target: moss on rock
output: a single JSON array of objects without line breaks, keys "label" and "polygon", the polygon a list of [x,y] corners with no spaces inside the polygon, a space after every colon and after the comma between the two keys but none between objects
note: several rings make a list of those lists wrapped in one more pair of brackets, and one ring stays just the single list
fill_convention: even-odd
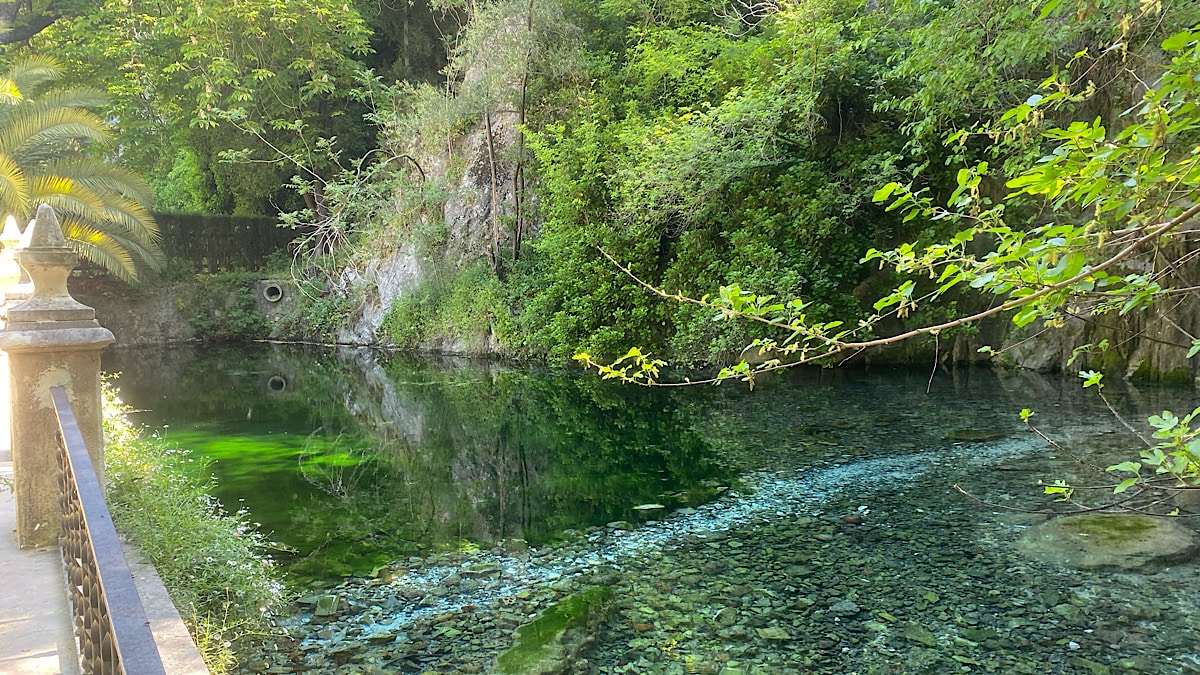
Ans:
[{"label": "moss on rock", "polygon": [[1131,375],[1131,379],[1138,381],[1158,382],[1176,384],[1188,384],[1192,382],[1192,373],[1190,368],[1182,367],[1166,370],[1157,368],[1147,359],[1140,362]]},{"label": "moss on rock", "polygon": [[567,597],[546,609],[533,621],[517,629],[513,646],[498,657],[494,672],[501,675],[551,675],[569,672],[575,659],[593,639],[593,631],[606,617],[613,591],[607,586],[598,586]]},{"label": "moss on rock", "polygon": [[1192,559],[1200,549],[1200,537],[1173,520],[1140,514],[1088,513],[1055,519],[1028,529],[1018,543],[1018,549],[1031,558],[1070,567],[1088,569],[1108,569],[1133,572],[1150,571]]}]

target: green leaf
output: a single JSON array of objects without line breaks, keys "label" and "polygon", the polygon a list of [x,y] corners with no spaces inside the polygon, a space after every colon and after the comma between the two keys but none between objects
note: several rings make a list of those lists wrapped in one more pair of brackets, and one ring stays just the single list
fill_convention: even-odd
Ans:
[{"label": "green leaf", "polygon": [[1200,352],[1200,339],[1193,339],[1190,349],[1187,353],[1186,358],[1191,358]]},{"label": "green leaf", "polygon": [[876,191],[873,196],[873,202],[878,203],[882,202],[888,199],[899,186],[899,184],[895,182],[889,182]]},{"label": "green leaf", "polygon": [[1173,35],[1164,40],[1161,45],[1164,50],[1169,51],[1177,51],[1182,49],[1198,37],[1195,33],[1188,31],[1184,31]]},{"label": "green leaf", "polygon": [[1044,19],[1054,12],[1060,4],[1062,0],[1047,0],[1043,5],[1038,17],[1039,22]]},{"label": "green leaf", "polygon": [[1017,327],[1023,327],[1034,321],[1038,317],[1039,311],[1037,307],[1027,305],[1014,314],[1012,321]]},{"label": "green leaf", "polygon": [[1132,461],[1126,461],[1113,465],[1106,468],[1106,471],[1115,472],[1138,473],[1141,467],[1140,463]]},{"label": "green leaf", "polygon": [[1134,476],[1124,480],[1114,488],[1114,494],[1118,494],[1122,493],[1137,483],[1138,477]]}]

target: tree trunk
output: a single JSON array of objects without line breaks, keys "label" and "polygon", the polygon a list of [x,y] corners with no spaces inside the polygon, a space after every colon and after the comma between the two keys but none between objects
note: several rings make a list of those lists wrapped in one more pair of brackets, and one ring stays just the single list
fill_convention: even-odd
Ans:
[{"label": "tree trunk", "polygon": [[410,39],[410,21],[411,13],[410,0],[404,0],[402,12],[401,35],[401,48],[404,77],[409,78],[411,74]]},{"label": "tree trunk", "polygon": [[524,171],[524,126],[526,122],[527,100],[527,93],[532,53],[532,24],[533,0],[528,0],[526,22],[528,44],[526,49],[520,88],[519,121],[516,164],[514,174],[515,222],[513,246],[513,257],[514,263],[519,259],[523,233],[523,202],[525,190]]},{"label": "tree trunk", "polygon": [[491,238],[488,248],[488,258],[491,269],[498,279],[503,280],[504,276],[503,264],[501,254],[499,215],[499,184],[492,126],[492,117],[490,111],[485,111],[485,120],[487,136],[487,145],[491,184]]},{"label": "tree trunk", "polygon": [[304,193],[306,206],[312,214],[315,227],[314,238],[314,249],[319,254],[327,254],[332,252],[336,246],[335,241],[335,233],[331,231],[331,213],[324,195],[323,181],[317,179],[313,181],[312,189]]}]

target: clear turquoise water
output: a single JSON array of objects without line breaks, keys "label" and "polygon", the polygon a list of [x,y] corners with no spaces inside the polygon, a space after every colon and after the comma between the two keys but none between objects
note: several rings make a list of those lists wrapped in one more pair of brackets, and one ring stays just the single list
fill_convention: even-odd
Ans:
[{"label": "clear turquoise water", "polygon": [[[617,601],[579,673],[1180,673],[1200,670],[1200,578],[1193,562],[1143,574],[1079,570],[1024,558],[1016,545],[1025,530],[1047,519],[1034,511],[1059,509],[1038,485],[1059,478],[1103,484],[1089,468],[1136,456],[1137,441],[1075,377],[985,371],[871,370],[811,370],[762,381],[753,393],[740,384],[655,391],[607,383],[585,373],[446,359],[421,359],[363,350],[317,350],[263,346],[235,349],[120,350],[105,357],[139,420],[212,462],[222,502],[245,510],[292,553],[282,559],[296,585],[319,581],[350,604],[340,616],[318,619],[306,605],[285,621],[291,635],[247,665],[247,672],[309,670],[334,673],[484,670],[511,641],[512,628],[558,599],[598,582],[614,587]],[[1193,390],[1111,383],[1111,404],[1138,428],[1151,413],[1195,407]],[[1017,415],[1031,407],[1040,428],[1062,444],[1054,448],[1027,431]],[[959,430],[986,431],[986,442],[955,441]],[[524,539],[535,549],[495,545],[505,539]],[[464,571],[494,569],[478,579]],[[384,566],[383,580],[367,577]]]}]

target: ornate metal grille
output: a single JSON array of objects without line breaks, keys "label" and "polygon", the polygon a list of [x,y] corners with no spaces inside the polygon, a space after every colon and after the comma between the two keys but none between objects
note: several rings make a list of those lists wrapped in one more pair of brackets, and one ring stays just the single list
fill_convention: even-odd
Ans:
[{"label": "ornate metal grille", "polygon": [[62,531],[60,540],[82,669],[85,675],[166,675],[151,633],[147,618],[115,530],[99,483],[63,387],[52,387],[51,392],[59,423],[60,502],[62,514]]}]

